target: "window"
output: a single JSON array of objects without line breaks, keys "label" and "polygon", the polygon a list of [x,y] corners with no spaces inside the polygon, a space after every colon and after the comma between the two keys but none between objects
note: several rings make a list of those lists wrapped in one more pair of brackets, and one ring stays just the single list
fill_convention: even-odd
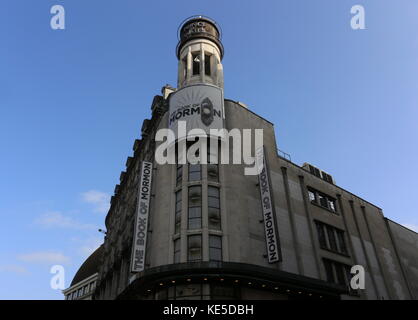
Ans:
[{"label": "window", "polygon": [[91,282],[90,285],[89,291],[92,292],[94,289],[94,282]]},{"label": "window", "polygon": [[222,261],[222,237],[220,236],[210,235],[209,238],[209,257],[210,261]]},{"label": "window", "polygon": [[205,74],[209,76],[211,75],[211,56],[206,54],[205,55]]},{"label": "window", "polygon": [[176,239],[174,242],[174,263],[180,263],[180,239]]},{"label": "window", "polygon": [[188,201],[188,229],[200,229],[201,227],[202,218],[201,211],[201,186],[190,186],[188,192],[189,190]]},{"label": "window", "polygon": [[351,278],[350,270],[349,266],[339,262],[334,261],[327,259],[323,259],[324,267],[326,272],[327,278],[327,282],[339,284],[348,286]]},{"label": "window", "polygon": [[71,296],[72,295],[68,294],[65,296],[65,300],[71,300]]},{"label": "window", "polygon": [[338,248],[337,246],[336,239],[334,231],[335,229],[333,227],[327,226],[327,228],[326,226],[327,232],[330,248],[333,252],[334,251],[338,252]]},{"label": "window", "polygon": [[192,74],[195,75],[199,75],[200,73],[200,53],[198,52],[192,54]]},{"label": "window", "polygon": [[[212,154],[210,148],[208,148],[208,152],[207,156],[208,162],[207,169],[208,181],[218,182],[219,180],[219,175],[218,156],[219,150],[215,150]],[[212,145],[213,141],[213,140],[209,141]],[[219,145],[217,143],[217,145],[219,149]]]},{"label": "window", "polygon": [[309,190],[308,189],[309,200],[312,202],[316,202],[316,196],[314,192]]},{"label": "window", "polygon": [[78,291],[77,297],[81,297],[83,293],[82,292],[82,288],[79,288]]},{"label": "window", "polygon": [[88,292],[88,285],[85,285],[83,289],[83,293],[85,296]]},{"label": "window", "polygon": [[339,247],[339,251],[345,254],[348,254],[348,252],[345,241],[344,232],[340,230],[336,230],[337,238],[337,242]]},{"label": "window", "polygon": [[176,196],[175,213],[175,229],[174,233],[176,234],[180,232],[181,222],[182,204],[182,194],[181,190],[176,192]]},{"label": "window", "polygon": [[180,164],[177,165],[176,176],[176,186],[180,186],[182,183],[182,176],[183,166]]},{"label": "window", "polygon": [[202,239],[201,235],[192,235],[188,237],[188,261],[190,262],[201,261],[202,257]]},{"label": "window", "polygon": [[182,79],[186,79],[187,77],[187,57],[183,59],[183,68],[184,72],[183,74],[184,78]]},{"label": "window", "polygon": [[312,188],[308,188],[308,194],[309,200],[311,203],[319,205],[333,212],[337,213],[336,206],[336,200],[332,197],[327,195]]},{"label": "window", "polygon": [[197,181],[201,180],[201,165],[199,164],[189,164],[189,181]]},{"label": "window", "polygon": [[347,247],[345,241],[344,231],[343,231],[332,226],[326,224],[319,221],[315,221],[315,223],[317,228],[318,238],[321,249],[329,250],[339,254],[348,255]]},{"label": "window", "polygon": [[221,230],[221,225],[220,204],[220,199],[219,188],[210,186],[208,188],[208,212],[209,228],[212,229],[217,230]]},{"label": "window", "polygon": [[325,234],[324,225],[319,223],[316,223],[316,224],[318,235],[320,246],[322,248],[326,248],[327,246],[326,238]]}]

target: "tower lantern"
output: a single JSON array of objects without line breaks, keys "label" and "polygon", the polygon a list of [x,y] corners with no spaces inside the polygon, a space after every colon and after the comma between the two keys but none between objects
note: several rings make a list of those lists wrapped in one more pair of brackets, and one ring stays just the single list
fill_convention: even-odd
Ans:
[{"label": "tower lantern", "polygon": [[180,88],[194,84],[200,83],[211,84],[223,88],[223,69],[221,61],[223,57],[224,51],[221,41],[221,29],[212,19],[202,16],[194,16],[187,19],[180,25],[178,34],[179,40],[176,51],[178,61],[178,83],[177,87]]}]

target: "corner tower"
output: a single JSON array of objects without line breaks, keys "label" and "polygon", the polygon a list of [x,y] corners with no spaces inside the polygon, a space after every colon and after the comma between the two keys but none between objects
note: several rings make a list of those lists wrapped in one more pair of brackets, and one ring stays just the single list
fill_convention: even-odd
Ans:
[{"label": "corner tower", "polygon": [[176,53],[178,60],[178,81],[177,88],[179,89],[194,84],[200,83],[211,84],[223,88],[223,67],[221,62],[224,54],[224,49],[221,40],[221,29],[212,19],[202,16],[192,16],[184,21],[180,26],[178,30],[178,34],[179,42],[176,49]]}]

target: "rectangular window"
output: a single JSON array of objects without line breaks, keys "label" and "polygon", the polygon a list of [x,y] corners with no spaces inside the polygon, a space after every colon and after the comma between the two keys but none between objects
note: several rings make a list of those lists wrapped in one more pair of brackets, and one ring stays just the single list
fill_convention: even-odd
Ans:
[{"label": "rectangular window", "polygon": [[187,77],[187,57],[183,59],[183,68],[184,72],[183,74],[184,78],[182,79],[186,79]]},{"label": "rectangular window", "polygon": [[201,186],[191,186],[188,190],[188,229],[200,229],[202,224],[201,225],[202,215],[201,209],[202,203],[201,190]]},{"label": "rectangular window", "polygon": [[79,298],[83,295],[82,288],[81,288],[79,289],[78,290],[78,295],[77,295]]},{"label": "rectangular window", "polygon": [[200,73],[200,53],[198,52],[192,54],[192,74],[195,75],[199,75]]},{"label": "rectangular window", "polygon": [[180,164],[177,165],[176,174],[176,186],[180,186],[182,183],[182,176],[183,166]]},{"label": "rectangular window", "polygon": [[180,263],[180,239],[176,239],[174,242],[174,263]]},{"label": "rectangular window", "polygon": [[212,229],[217,230],[221,230],[221,224],[220,203],[220,193],[219,188],[210,186],[208,188],[208,212],[209,228]]},{"label": "rectangular window", "polygon": [[175,234],[179,233],[180,232],[181,224],[182,203],[182,194],[181,190],[176,192],[176,196],[175,213]]},{"label": "rectangular window", "polygon": [[310,190],[308,190],[309,201],[317,203],[316,202],[316,197],[315,192],[314,192]]},{"label": "rectangular window", "polygon": [[342,285],[348,285],[351,277],[349,271],[350,267],[349,266],[339,262],[334,261],[327,259],[323,259],[323,261],[325,269],[327,276],[327,281],[331,283],[334,283]]},{"label": "rectangular window", "polygon": [[347,247],[345,241],[344,232],[340,230],[336,230],[338,243],[339,249],[339,251],[345,254],[349,254],[348,253]]},{"label": "rectangular window", "polygon": [[205,74],[209,76],[211,75],[211,56],[206,54],[205,55]]},{"label": "rectangular window", "polygon": [[202,239],[201,235],[192,235],[188,237],[188,261],[191,262],[201,261],[202,259]]},{"label": "rectangular window", "polygon": [[327,280],[327,282],[334,283],[335,281],[332,263],[330,260],[324,259],[323,261],[326,274]]},{"label": "rectangular window", "polygon": [[314,188],[308,187],[308,194],[310,202],[321,206],[333,212],[337,213],[336,203],[336,199],[323,193],[313,189]]},{"label": "rectangular window", "polygon": [[201,180],[201,165],[199,164],[190,164],[189,167],[189,181],[197,181]]},{"label": "rectangular window", "polygon": [[316,222],[317,231],[318,233],[318,237],[321,249],[322,248],[327,248],[326,236],[325,234],[324,225],[318,222]]},{"label": "rectangular window", "polygon": [[319,221],[315,221],[317,229],[319,243],[321,248],[324,249],[331,250],[331,251],[345,255],[349,255],[345,241],[344,231],[334,227],[326,224]]},{"label": "rectangular window", "polygon": [[333,251],[338,252],[338,249],[335,235],[334,230],[335,229],[327,225],[327,233],[330,246],[330,249]]},{"label": "rectangular window", "polygon": [[210,261],[222,261],[222,237],[220,236],[210,235],[209,238],[209,255]]}]

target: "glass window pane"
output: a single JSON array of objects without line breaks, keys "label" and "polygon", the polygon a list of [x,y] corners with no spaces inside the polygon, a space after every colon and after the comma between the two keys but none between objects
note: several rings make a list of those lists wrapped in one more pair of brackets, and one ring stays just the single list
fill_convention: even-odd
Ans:
[{"label": "glass window pane", "polygon": [[201,227],[201,218],[193,218],[188,220],[189,223],[188,228],[191,229],[200,229]]},{"label": "glass window pane", "polygon": [[198,172],[190,172],[189,175],[189,181],[197,181],[201,180],[201,176],[200,171]]},{"label": "glass window pane", "polygon": [[211,74],[210,70],[211,72],[210,67],[211,63],[210,62],[211,57],[210,56],[205,54],[205,73],[206,75],[210,75]]},{"label": "glass window pane", "polygon": [[201,235],[194,235],[188,237],[188,261],[200,261],[201,259]]},{"label": "glass window pane", "polygon": [[218,208],[220,208],[219,198],[217,198],[209,197],[208,199],[208,203],[209,207]]},{"label": "glass window pane", "polygon": [[212,236],[212,234],[209,238],[209,246],[213,248],[222,248],[222,240],[220,236]]},{"label": "glass window pane", "polygon": [[216,197],[219,198],[219,188],[215,187],[208,187],[208,196],[212,197]]},{"label": "glass window pane", "polygon": [[189,218],[200,218],[201,216],[201,207],[193,207],[189,208]]},{"label": "glass window pane", "polygon": [[330,249],[334,251],[338,251],[338,247],[337,247],[335,235],[334,231],[332,227],[327,226],[327,230],[328,238],[330,246]]},{"label": "glass window pane", "polygon": [[217,230],[221,230],[221,221],[220,210],[217,208],[208,208],[208,212],[209,228],[212,229]]},{"label": "glass window pane", "polygon": [[335,282],[334,277],[333,269],[332,264],[329,260],[324,259],[323,261],[326,273],[327,279],[327,281],[333,283]]}]

